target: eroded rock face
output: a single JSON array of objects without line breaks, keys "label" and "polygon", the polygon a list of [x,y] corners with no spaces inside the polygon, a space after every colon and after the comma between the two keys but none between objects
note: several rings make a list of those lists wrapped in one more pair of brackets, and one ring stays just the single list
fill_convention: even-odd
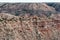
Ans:
[{"label": "eroded rock face", "polygon": [[[60,30],[60,24],[55,22],[55,20],[58,21],[58,19],[57,20],[54,18],[54,16],[52,17],[50,19],[45,16],[40,17],[40,16],[34,15],[33,16],[30,16],[26,14],[24,16],[15,16],[10,14],[5,14],[5,13],[2,13],[0,14],[0,40],[60,40],[60,31],[59,30]],[[7,16],[7,17],[4,17]],[[60,14],[59,14],[60,15]],[[52,15],[51,15],[52,16]],[[57,15],[58,16],[58,15]],[[8,18],[9,18],[9,19]],[[53,20],[54,19],[54,20]],[[60,21],[60,20],[59,21]]]}]

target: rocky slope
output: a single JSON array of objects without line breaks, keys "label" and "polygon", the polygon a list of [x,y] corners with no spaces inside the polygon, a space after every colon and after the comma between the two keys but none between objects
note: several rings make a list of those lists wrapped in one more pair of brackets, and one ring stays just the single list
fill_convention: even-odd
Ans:
[{"label": "rocky slope", "polygon": [[18,16],[18,15],[27,13],[32,14],[32,15],[37,13],[38,14],[45,13],[43,14],[55,13],[56,13],[56,12],[55,8],[51,7],[44,3],[1,3],[0,6],[0,12],[3,13],[8,13],[13,14]]},{"label": "rocky slope", "polygon": [[[35,15],[31,16],[26,14],[23,16],[15,16],[10,14],[4,13],[0,13],[0,40],[60,40],[60,21],[59,17],[60,19],[60,14],[56,14],[58,15],[54,14],[52,14],[50,18],[47,18],[47,17],[43,15],[44,16],[39,16]],[[54,16],[56,15],[56,17]],[[57,17],[58,17],[58,18],[57,19]]]},{"label": "rocky slope", "polygon": [[60,3],[47,3],[48,6],[54,7],[56,11],[60,12]]},{"label": "rocky slope", "polygon": [[0,4],[0,40],[60,40],[60,15],[56,10],[55,8],[47,5],[48,4],[42,3],[32,3],[34,4],[31,3],[27,4],[29,3],[23,4],[25,3],[2,3],[4,4]]}]

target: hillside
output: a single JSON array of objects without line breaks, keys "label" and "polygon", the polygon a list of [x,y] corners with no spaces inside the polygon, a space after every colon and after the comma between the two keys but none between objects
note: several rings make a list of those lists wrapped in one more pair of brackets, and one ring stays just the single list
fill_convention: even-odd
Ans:
[{"label": "hillside", "polygon": [[60,40],[60,13],[58,13],[58,11],[55,10],[57,9],[51,6],[49,6],[45,3],[32,3],[34,4],[30,3],[25,3],[27,4],[21,3],[2,3],[4,4],[0,4],[0,40]]},{"label": "hillside", "polygon": [[60,12],[60,3],[47,3],[48,6],[54,7],[56,11]]},{"label": "hillside", "polygon": [[0,4],[0,13],[9,13],[17,16],[21,14],[25,15],[23,14],[27,13],[26,14],[28,13],[33,15],[37,13],[38,15],[42,13],[47,14],[52,13],[56,13],[56,11],[54,7],[51,7],[44,3],[4,3]]},{"label": "hillside", "polygon": [[[60,21],[60,18],[59,20],[60,16],[60,14],[56,14],[58,15],[54,14],[50,16],[52,17],[48,18],[45,16],[41,16],[43,17],[35,15],[31,16],[30,16],[26,14],[23,16],[16,16],[6,13],[0,13],[0,40],[60,40],[60,30],[59,32],[60,28],[60,23],[59,25]],[[55,15],[58,16],[59,18],[55,17]]]}]

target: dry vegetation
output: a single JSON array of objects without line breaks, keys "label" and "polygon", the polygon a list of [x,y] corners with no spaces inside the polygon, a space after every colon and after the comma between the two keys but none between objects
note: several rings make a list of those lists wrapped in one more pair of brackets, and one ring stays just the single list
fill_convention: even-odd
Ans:
[{"label": "dry vegetation", "polygon": [[[60,18],[60,14],[57,14],[57,15],[56,14],[53,14],[50,16],[50,18],[46,17],[45,15],[40,15],[39,17],[38,15],[33,15],[33,16],[29,15],[29,14],[26,14],[24,16],[14,16],[15,15],[5,14],[5,13],[2,13],[0,14],[0,40],[60,40],[60,19],[59,18]],[[55,15],[57,16],[55,17]],[[41,16],[43,16],[41,17]]]},{"label": "dry vegetation", "polygon": [[60,11],[59,13],[60,9],[60,7],[59,9],[60,5],[55,3],[54,4],[50,3],[51,4],[47,3],[48,4],[44,3],[25,3],[27,4],[23,3],[3,3],[1,4],[0,2],[0,40],[60,40]]}]

